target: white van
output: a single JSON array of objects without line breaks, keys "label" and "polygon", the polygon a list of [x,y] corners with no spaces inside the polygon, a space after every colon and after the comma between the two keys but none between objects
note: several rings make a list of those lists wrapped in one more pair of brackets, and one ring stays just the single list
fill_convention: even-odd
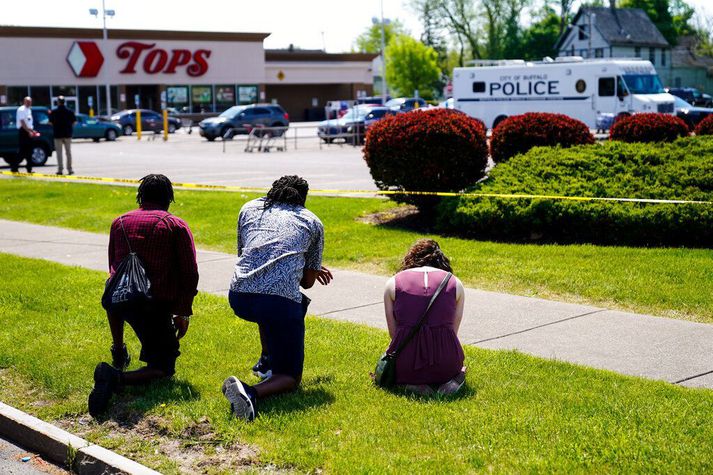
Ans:
[{"label": "white van", "polygon": [[608,115],[614,117],[642,112],[657,112],[675,114],[674,97],[666,92],[651,62],[637,59],[598,59],[584,60],[579,57],[565,57],[535,62],[520,60],[480,61],[477,66],[454,68],[453,89],[456,109],[483,121],[487,127],[492,128],[505,118],[529,112],[541,112],[560,113],[580,120],[592,128],[596,127],[597,117]]}]

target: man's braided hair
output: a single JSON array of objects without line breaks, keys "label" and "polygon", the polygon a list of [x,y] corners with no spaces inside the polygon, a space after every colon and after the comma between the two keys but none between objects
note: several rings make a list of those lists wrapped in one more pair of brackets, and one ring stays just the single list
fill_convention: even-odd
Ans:
[{"label": "man's braided hair", "polygon": [[452,272],[450,261],[447,256],[443,253],[439,245],[435,240],[429,239],[420,239],[413,244],[404,258],[400,270],[401,271],[413,268],[428,266],[440,269],[448,272]]},{"label": "man's braided hair", "polygon": [[269,191],[266,196],[264,207],[265,209],[269,208],[276,203],[280,203],[303,206],[304,207],[309,188],[307,181],[300,177],[295,175],[284,176],[273,182],[272,187]]},{"label": "man's braided hair", "polygon": [[136,201],[141,207],[146,203],[152,203],[168,209],[171,202],[174,202],[174,193],[171,181],[165,175],[159,174],[149,174],[140,179],[140,183],[137,194]]}]

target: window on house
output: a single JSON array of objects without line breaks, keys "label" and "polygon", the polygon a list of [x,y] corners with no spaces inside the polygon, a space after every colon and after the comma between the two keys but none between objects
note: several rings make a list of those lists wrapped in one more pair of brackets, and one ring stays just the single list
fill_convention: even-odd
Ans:
[{"label": "window on house", "polygon": [[666,52],[665,48],[662,48],[661,53],[661,62],[660,60],[661,66],[666,66]]},{"label": "window on house", "polygon": [[587,30],[587,25],[579,25],[579,29],[578,38],[580,40],[584,40],[588,39]]},{"label": "window on house", "polygon": [[649,61],[653,64],[655,64],[655,52],[656,52],[655,48],[649,48]]},{"label": "window on house", "polygon": [[641,48],[639,47],[635,47],[634,49],[634,53],[635,57],[641,57]]},{"label": "window on house", "polygon": [[596,58],[603,58],[604,54],[604,52],[603,48],[596,48],[594,52],[595,59]]}]

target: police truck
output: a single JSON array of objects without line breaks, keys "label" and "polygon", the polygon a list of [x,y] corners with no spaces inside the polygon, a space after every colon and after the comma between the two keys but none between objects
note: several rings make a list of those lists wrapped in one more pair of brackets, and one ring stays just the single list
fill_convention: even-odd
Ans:
[{"label": "police truck", "polygon": [[454,108],[480,120],[489,128],[493,128],[507,117],[528,112],[560,113],[580,120],[594,129],[604,116],[614,118],[642,112],[657,112],[675,115],[674,97],[666,92],[651,62],[632,58],[584,59],[580,57],[561,57],[556,59],[546,58],[542,61],[507,60],[493,61],[477,61],[474,66],[454,68],[453,86]]}]

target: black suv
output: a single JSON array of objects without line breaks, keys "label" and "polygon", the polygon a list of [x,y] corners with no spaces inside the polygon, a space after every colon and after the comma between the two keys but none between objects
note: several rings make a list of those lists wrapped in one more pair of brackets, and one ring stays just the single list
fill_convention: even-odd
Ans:
[{"label": "black suv", "polygon": [[[252,128],[263,127],[289,127],[289,116],[285,110],[279,105],[267,104],[252,104],[250,105],[244,105],[234,106],[221,113],[219,116],[206,119],[199,123],[200,135],[204,137],[209,141],[213,141],[218,137],[225,137],[228,132],[235,134],[247,134]],[[283,131],[278,131],[275,135],[282,135]]]},{"label": "black suv", "polygon": [[[129,136],[136,130],[136,113],[137,109],[130,109],[121,111],[111,116],[110,120],[122,128],[123,134]],[[163,129],[163,117],[160,113],[150,110],[141,109],[141,123],[143,132],[161,132]],[[169,114],[168,119],[168,132],[173,133],[181,127],[181,120]]]},{"label": "black suv", "polygon": [[713,107],[713,99],[709,94],[701,93],[698,89],[691,87],[686,87],[684,88],[668,88],[664,90],[669,93],[682,99],[694,106],[707,107]]},{"label": "black suv", "polygon": [[[41,166],[45,164],[54,150],[54,144],[53,129],[51,124],[49,124],[49,113],[48,109],[41,107],[32,107],[33,121],[34,129],[40,133],[40,136],[33,139],[33,147],[31,161],[34,166]],[[18,151],[19,144],[18,131],[16,125],[16,117],[17,107],[0,107],[0,156],[9,164],[13,164],[18,162]]]}]

